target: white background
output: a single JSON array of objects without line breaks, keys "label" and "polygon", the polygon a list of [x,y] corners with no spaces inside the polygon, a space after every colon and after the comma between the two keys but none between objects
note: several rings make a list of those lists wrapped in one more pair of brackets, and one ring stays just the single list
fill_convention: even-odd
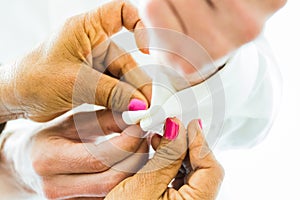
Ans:
[{"label": "white background", "polygon": [[[243,151],[233,151],[224,153],[218,157],[226,171],[226,177],[220,193],[219,199],[240,200],[300,200],[300,164],[299,160],[300,148],[300,133],[298,126],[300,123],[300,76],[300,66],[299,62],[300,56],[299,48],[300,42],[300,27],[299,23],[300,15],[300,2],[296,0],[289,0],[287,4],[283,9],[270,19],[266,27],[265,33],[273,49],[279,64],[283,78],[284,86],[282,104],[276,121],[270,133],[264,142],[252,149]],[[0,61],[5,63],[17,56],[21,55],[34,46],[37,42],[42,41],[57,24],[52,21],[60,20],[54,17],[47,23],[43,23],[43,18],[47,18],[48,13],[43,11],[54,12],[64,12],[66,16],[75,11],[68,11],[68,6],[59,8],[53,5],[59,3],[65,5],[80,1],[58,0],[46,1],[34,0],[28,1],[16,0],[12,0],[6,3],[0,2],[0,22],[1,26],[0,49]],[[32,10],[33,3],[37,9],[29,13],[24,12],[25,9]],[[87,8],[101,2],[92,0]],[[39,18],[31,16],[41,16]]]},{"label": "white background", "polygon": [[284,83],[282,104],[278,116],[272,129],[265,141],[253,149],[242,151],[225,152],[219,159],[225,168],[226,172],[226,177],[220,194],[219,199],[242,200],[300,200],[300,133],[299,129],[300,121],[300,65],[299,61],[300,57],[299,44],[300,46],[300,27],[299,23],[300,15],[300,2],[296,0],[289,0],[285,7],[270,19],[266,27],[266,36],[272,47],[280,67]]}]

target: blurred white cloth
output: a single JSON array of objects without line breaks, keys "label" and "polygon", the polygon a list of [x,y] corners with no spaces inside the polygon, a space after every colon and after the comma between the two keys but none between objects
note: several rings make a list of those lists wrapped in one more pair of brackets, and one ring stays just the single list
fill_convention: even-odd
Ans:
[{"label": "blurred white cloth", "polygon": [[182,90],[178,90],[178,82],[185,82],[177,76],[172,77],[171,73],[162,73],[165,71],[173,71],[166,66],[159,66],[154,63],[149,67],[155,69],[144,68],[153,78],[153,88],[151,106],[147,111],[129,111],[123,113],[123,118],[126,123],[133,124],[140,122],[141,127],[146,131],[162,133],[164,122],[167,117],[179,117],[186,126],[193,119],[202,119],[204,132],[211,147],[216,150],[220,150],[238,148],[249,148],[261,141],[267,133],[273,121],[281,91],[281,80],[279,72],[269,47],[262,35],[254,41],[243,46],[235,52],[223,69],[207,80],[195,86]]}]

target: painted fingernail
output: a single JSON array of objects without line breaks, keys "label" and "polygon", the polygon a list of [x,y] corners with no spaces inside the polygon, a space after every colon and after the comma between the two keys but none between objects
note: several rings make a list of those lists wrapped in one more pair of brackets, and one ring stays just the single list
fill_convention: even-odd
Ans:
[{"label": "painted fingernail", "polygon": [[198,122],[201,129],[203,129],[202,122],[201,118],[200,120],[199,118]]},{"label": "painted fingernail", "polygon": [[137,99],[132,99],[129,104],[128,106],[128,110],[131,111],[145,110],[147,109],[147,105],[144,101]]},{"label": "painted fingernail", "polygon": [[171,140],[175,140],[177,138],[179,131],[179,125],[171,119],[169,117],[167,120],[166,118],[165,129],[165,133],[164,135],[166,139]]}]

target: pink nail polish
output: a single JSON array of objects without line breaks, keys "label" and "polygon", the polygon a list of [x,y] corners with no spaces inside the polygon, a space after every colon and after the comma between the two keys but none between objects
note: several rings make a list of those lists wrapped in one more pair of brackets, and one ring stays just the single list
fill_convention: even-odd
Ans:
[{"label": "pink nail polish", "polygon": [[128,106],[128,110],[131,111],[146,110],[147,108],[147,104],[141,100],[137,99],[132,99],[129,104]]},{"label": "pink nail polish", "polygon": [[171,119],[169,117],[167,120],[166,118],[165,129],[165,133],[164,135],[166,139],[171,140],[175,140],[177,138],[179,131],[179,125]]},{"label": "pink nail polish", "polygon": [[201,118],[200,120],[199,118],[198,122],[201,129],[203,129],[202,122]]}]

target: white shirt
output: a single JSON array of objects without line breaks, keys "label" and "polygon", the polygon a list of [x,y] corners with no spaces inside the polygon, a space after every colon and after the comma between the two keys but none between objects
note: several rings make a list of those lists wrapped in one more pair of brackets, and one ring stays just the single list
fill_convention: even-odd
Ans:
[{"label": "white shirt", "polygon": [[163,70],[170,70],[165,67],[155,67],[153,59],[145,60],[144,58],[142,63],[149,62],[146,66],[145,70],[154,78],[153,91],[151,105],[150,109],[146,111],[130,112],[124,112],[123,119],[128,123],[133,124],[140,121],[141,127],[147,131],[162,133],[163,126],[165,118],[176,116],[183,120],[183,122],[186,126],[192,119],[201,119],[203,123],[204,132],[211,147],[216,151],[228,149],[243,148],[248,148],[254,146],[263,139],[268,132],[273,120],[281,93],[281,77],[269,47],[264,38],[261,36],[254,41],[239,48],[231,57],[225,67],[212,77],[200,84],[180,91],[176,90],[176,85],[172,84],[176,81],[183,83],[184,79],[178,81],[178,77],[162,74]]}]

